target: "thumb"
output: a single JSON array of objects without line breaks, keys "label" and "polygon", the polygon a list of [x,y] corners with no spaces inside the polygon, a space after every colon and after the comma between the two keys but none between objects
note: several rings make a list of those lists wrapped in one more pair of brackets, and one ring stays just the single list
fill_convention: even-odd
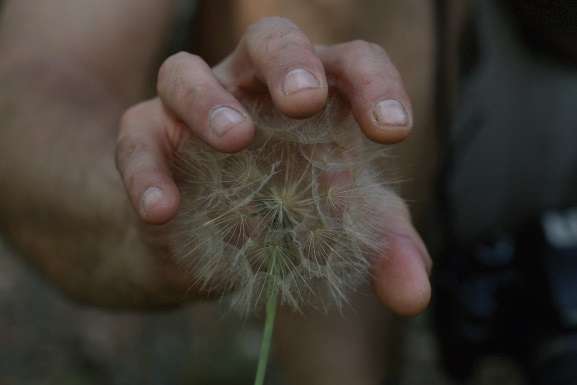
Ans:
[{"label": "thumb", "polygon": [[432,262],[428,252],[421,238],[413,227],[408,210],[398,197],[394,197],[399,200],[400,205],[393,205],[388,216],[386,226],[388,247],[375,261],[373,266],[374,286],[377,294],[382,302],[395,312],[401,315],[411,316],[416,315],[425,310],[431,299],[431,288],[429,278]]}]

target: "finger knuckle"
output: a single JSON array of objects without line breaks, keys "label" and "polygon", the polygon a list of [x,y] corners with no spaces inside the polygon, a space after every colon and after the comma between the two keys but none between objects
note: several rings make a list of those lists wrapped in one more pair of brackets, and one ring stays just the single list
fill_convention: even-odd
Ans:
[{"label": "finger knuckle", "polygon": [[140,161],[149,151],[148,147],[143,142],[127,136],[123,137],[119,137],[117,144],[116,161],[117,168],[124,177],[128,176],[135,173],[135,169],[139,168]]},{"label": "finger knuckle", "polygon": [[311,46],[306,38],[303,38],[302,34],[300,34],[293,32],[288,32],[279,39],[269,41],[264,46],[265,50],[264,53],[270,62],[277,63],[281,61],[288,61],[287,65],[292,62],[299,61],[308,62],[312,64],[311,60],[316,57]]},{"label": "finger knuckle", "polygon": [[135,113],[131,110],[135,107],[130,107],[121,114],[119,121],[119,133],[120,133],[124,132],[129,125],[133,118],[132,115]]},{"label": "finger knuckle", "polygon": [[358,55],[372,55],[377,54],[381,55],[384,54],[384,49],[377,44],[363,40],[355,40],[350,42],[347,47],[351,54]]},{"label": "finger knuckle", "polygon": [[396,80],[399,77],[394,66],[390,65],[390,61],[384,49],[377,44],[362,40],[356,40],[344,44],[339,48],[340,52],[338,60],[340,66],[344,72],[355,74],[356,83],[361,86],[369,86],[374,82],[375,76],[379,77],[384,76],[392,80]]},{"label": "finger knuckle", "polygon": [[134,166],[130,166],[124,173],[124,182],[127,188],[127,190],[133,194],[134,198],[138,199],[137,192],[139,190],[138,188],[141,183],[138,183],[143,179],[142,171],[140,170],[134,169]]},{"label": "finger knuckle", "polygon": [[163,77],[163,75],[167,75],[174,72],[175,68],[179,68],[182,64],[184,62],[185,58],[188,54],[184,52],[180,52],[170,56],[166,59],[164,61],[161,65],[159,69],[159,77]]},{"label": "finger knuckle", "polygon": [[134,128],[138,126],[134,125],[140,118],[142,112],[146,107],[146,103],[139,103],[129,108],[122,114],[120,118],[118,135],[116,141],[116,157],[117,165],[123,164],[125,160],[131,157],[138,148],[135,138]]},{"label": "finger knuckle", "polygon": [[124,112],[121,116],[119,122],[119,136],[121,136],[126,133],[129,127],[133,126],[132,125],[131,123],[135,120],[136,115],[138,115],[140,107],[139,105],[135,105],[124,111]]},{"label": "finger knuckle", "polygon": [[201,98],[213,92],[211,85],[202,82],[201,82],[187,84],[186,86],[182,85],[176,88],[175,89],[175,93],[178,99],[180,99],[185,106],[197,106],[200,99]]},{"label": "finger knuckle", "polygon": [[388,60],[388,57],[385,50],[379,45],[375,43],[362,40],[360,40],[353,43],[350,48],[353,55],[358,55],[369,58],[374,58],[372,59],[378,58],[379,60],[383,59]]},{"label": "finger knuckle", "polygon": [[115,158],[117,169],[123,174],[126,167],[127,160],[133,155],[136,150],[134,143],[128,136],[122,134],[118,136],[116,146]]},{"label": "finger knuckle", "polygon": [[294,46],[312,48],[310,41],[306,35],[302,31],[296,28],[286,30],[279,34],[280,48],[284,48]]},{"label": "finger knuckle", "polygon": [[177,79],[182,78],[188,69],[200,68],[204,63],[203,59],[197,55],[182,51],[167,58],[161,65],[158,72],[158,78],[157,87],[159,92],[165,89],[173,86]]},{"label": "finger knuckle", "polygon": [[289,19],[285,17],[277,16],[271,16],[267,17],[264,17],[252,24],[247,28],[247,32],[252,34],[256,33],[258,34],[264,31],[267,31],[272,29],[297,28],[296,24]]},{"label": "finger knuckle", "polygon": [[304,49],[312,51],[312,45],[306,35],[291,21],[287,19],[275,17],[262,20],[256,24],[248,35],[247,41],[251,52],[257,59],[267,57],[271,55],[280,56],[281,53],[291,49]]},{"label": "finger knuckle", "polygon": [[126,109],[122,114],[119,121],[119,125],[120,129],[124,132],[130,127],[136,126],[132,123],[142,119],[143,116],[150,115],[148,112],[153,105],[154,107],[154,100],[150,99],[152,100],[143,101],[132,106]]},{"label": "finger knuckle", "polygon": [[203,67],[206,65],[204,59],[198,55],[189,53],[186,53],[186,57],[184,58],[183,59],[183,64],[187,66],[187,67],[191,67],[198,68]]}]

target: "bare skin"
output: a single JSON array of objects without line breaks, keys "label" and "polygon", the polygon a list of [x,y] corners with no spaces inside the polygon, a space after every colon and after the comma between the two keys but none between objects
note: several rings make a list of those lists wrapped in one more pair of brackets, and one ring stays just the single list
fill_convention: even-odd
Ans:
[{"label": "bare skin", "polygon": [[[382,48],[363,40],[316,48],[299,28],[287,19],[269,17],[249,27],[236,49],[219,65],[211,69],[200,57],[183,52],[167,59],[158,71],[157,97],[143,102],[148,79],[173,21],[175,6],[172,2],[153,0],[100,1],[80,6],[73,0],[44,1],[8,0],[0,26],[0,83],[0,110],[4,118],[0,132],[0,152],[6,161],[0,164],[0,225],[5,236],[19,251],[72,297],[92,304],[122,307],[141,307],[176,305],[203,295],[189,290],[188,277],[173,264],[163,239],[154,235],[156,226],[172,220],[178,209],[179,193],[168,166],[177,147],[189,135],[196,135],[218,150],[228,152],[239,151],[250,143],[255,129],[238,99],[251,93],[269,91],[278,109],[292,117],[306,117],[320,110],[326,99],[329,80],[348,98],[361,128],[369,138],[384,143],[397,143],[409,135],[412,122],[411,106],[399,75]],[[383,304],[401,314],[417,314],[425,308],[431,296],[428,275],[431,262],[425,247],[412,226],[407,209],[402,209],[391,221],[390,250],[376,261],[374,287]],[[380,115],[376,109],[379,105],[387,107]]]}]

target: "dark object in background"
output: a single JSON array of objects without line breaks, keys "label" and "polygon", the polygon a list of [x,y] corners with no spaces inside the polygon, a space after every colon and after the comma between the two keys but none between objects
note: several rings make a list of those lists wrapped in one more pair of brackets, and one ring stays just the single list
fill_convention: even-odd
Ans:
[{"label": "dark object in background", "polygon": [[572,52],[577,52],[577,15],[577,5],[574,1],[516,0],[473,0],[469,22],[460,49],[460,68],[455,110],[438,125],[447,128],[442,137],[445,144],[443,166],[440,178],[440,208],[438,214],[444,228],[443,246],[436,260],[437,267],[433,275],[435,328],[439,338],[445,369],[460,383],[464,383],[481,358],[494,355],[507,355],[522,365],[529,383],[543,385],[577,384],[577,212],[570,210],[554,213],[546,211],[551,208],[577,207],[577,113],[574,106],[577,95],[577,60],[572,60]]},{"label": "dark object in background", "polygon": [[524,32],[528,41],[538,45],[540,49],[545,50],[554,55],[559,55],[577,64],[577,2],[573,0],[508,0],[504,2]]},{"label": "dark object in background", "polygon": [[549,212],[521,227],[518,232],[502,235],[465,249],[452,249],[438,267],[434,281],[434,319],[445,368],[452,377],[461,383],[466,381],[481,358],[491,355],[506,355],[518,362],[525,371],[529,383],[537,385],[560,385],[577,384],[577,208],[561,211]]}]

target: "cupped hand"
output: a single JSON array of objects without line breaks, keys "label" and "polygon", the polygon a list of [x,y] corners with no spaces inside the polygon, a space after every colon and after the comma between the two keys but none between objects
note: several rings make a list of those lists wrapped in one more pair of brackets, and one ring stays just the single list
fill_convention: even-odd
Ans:
[{"label": "cupped hand", "polygon": [[[365,135],[375,141],[388,144],[400,142],[409,135],[412,123],[411,105],[398,72],[382,48],[372,43],[357,41],[328,46],[313,46],[305,34],[291,21],[281,18],[266,18],[248,28],[235,50],[217,66],[210,68],[200,57],[186,53],[178,53],[168,58],[159,69],[157,85],[158,97],[139,104],[126,111],[121,120],[116,153],[117,165],[132,203],[144,223],[151,225],[164,224],[174,218],[179,206],[180,194],[171,172],[171,163],[180,145],[189,135],[194,135],[221,152],[238,152],[250,144],[255,132],[253,122],[239,100],[268,91],[277,109],[289,117],[304,118],[319,112],[327,101],[329,84],[335,87],[349,102],[354,116]],[[408,211],[404,205],[399,205],[398,215],[387,218],[388,241],[389,247],[373,266],[375,291],[385,304],[400,314],[416,314],[426,307],[430,298],[429,274],[431,261],[423,243],[411,223]]]}]

